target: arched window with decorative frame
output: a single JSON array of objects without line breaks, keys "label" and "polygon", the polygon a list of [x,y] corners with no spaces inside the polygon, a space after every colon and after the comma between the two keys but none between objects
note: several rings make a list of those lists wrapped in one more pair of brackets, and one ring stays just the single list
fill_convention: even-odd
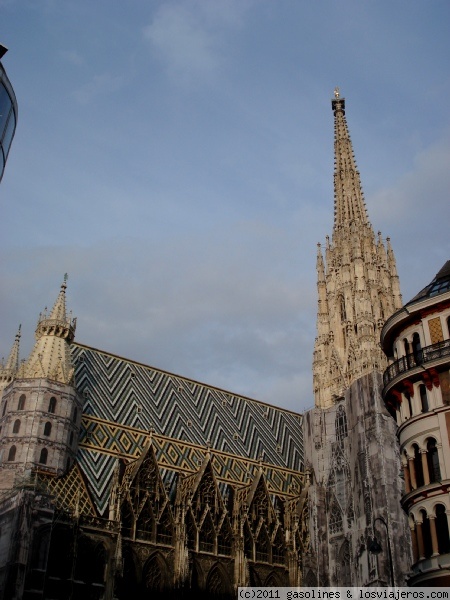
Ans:
[{"label": "arched window with decorative frame", "polygon": [[14,434],[18,434],[20,430],[21,422],[19,419],[16,419],[13,426],[13,432]]},{"label": "arched window with decorative frame", "polygon": [[49,401],[48,412],[51,413],[55,413],[56,411],[56,406],[57,402],[56,398],[52,396]]},{"label": "arched window with decorative frame", "polygon": [[330,534],[336,534],[342,532],[343,528],[342,512],[335,498],[332,503],[330,512],[329,521],[329,528]]},{"label": "arched window with decorative frame", "polygon": [[341,441],[348,436],[347,419],[345,409],[342,403],[338,408],[336,414],[335,422],[336,440]]},{"label": "arched window with decorative frame", "polygon": [[46,436],[51,436],[52,426],[51,422],[46,422],[44,426],[44,430],[43,434]]}]

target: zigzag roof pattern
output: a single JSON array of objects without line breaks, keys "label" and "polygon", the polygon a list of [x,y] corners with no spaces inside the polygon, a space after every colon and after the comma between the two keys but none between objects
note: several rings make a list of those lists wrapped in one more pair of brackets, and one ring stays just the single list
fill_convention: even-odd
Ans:
[{"label": "zigzag roof pattern", "polygon": [[221,481],[242,481],[238,471],[249,472],[239,463],[263,461],[275,482],[273,488],[281,492],[287,486],[282,475],[283,470],[300,473],[303,469],[302,415],[242,396],[89,347],[78,344],[71,344],[72,362],[75,366],[75,384],[83,399],[83,431],[80,441],[79,464],[87,479],[98,510],[104,513],[117,457],[137,458],[151,434],[164,441],[161,459],[168,471],[179,470],[182,462],[186,471],[198,468],[195,462],[204,459],[204,452],[209,448],[221,456]]}]

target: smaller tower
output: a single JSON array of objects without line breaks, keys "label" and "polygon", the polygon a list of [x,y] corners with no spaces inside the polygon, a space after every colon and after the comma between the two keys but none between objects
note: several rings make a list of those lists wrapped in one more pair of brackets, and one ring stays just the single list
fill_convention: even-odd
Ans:
[{"label": "smaller tower", "polygon": [[3,363],[3,359],[0,369],[0,398],[4,389],[8,384],[12,382],[18,371],[19,365],[19,346],[21,334],[21,326],[19,325],[18,333],[16,335],[15,340],[7,360],[6,359],[6,363]]},{"label": "smaller tower", "polygon": [[35,469],[54,475],[62,475],[71,465],[75,457],[81,417],[82,405],[74,386],[74,372],[70,355],[70,345],[74,339],[76,320],[67,316],[66,311],[65,293],[67,276],[65,276],[60,292],[51,313],[40,314],[35,334],[36,343],[27,361],[18,368],[18,337],[7,363],[0,373],[5,384],[0,409],[0,451],[1,455],[0,478],[0,490],[12,488],[17,475],[25,475]]}]

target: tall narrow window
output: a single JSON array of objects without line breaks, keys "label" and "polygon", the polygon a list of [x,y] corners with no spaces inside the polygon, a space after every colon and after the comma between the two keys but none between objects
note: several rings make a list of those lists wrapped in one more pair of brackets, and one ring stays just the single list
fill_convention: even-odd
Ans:
[{"label": "tall narrow window", "polygon": [[73,417],[73,421],[76,422],[77,420],[78,415],[78,411],[77,407],[74,408]]},{"label": "tall narrow window", "polygon": [[345,409],[341,404],[337,411],[335,420],[336,440],[341,441],[347,437],[348,433],[347,426],[347,421]]},{"label": "tall narrow window", "polygon": [[18,418],[17,420],[15,420],[13,427],[13,433],[15,434],[19,433],[20,429],[21,422]]},{"label": "tall narrow window", "polygon": [[404,393],[407,400],[408,407],[410,415],[410,417],[413,417],[413,411],[412,400],[410,394],[407,392]]},{"label": "tall narrow window", "polygon": [[52,425],[50,422],[46,422],[44,428],[44,434],[45,436],[49,436],[51,435]]},{"label": "tall narrow window", "polygon": [[421,402],[421,408],[423,413],[430,411],[429,410],[429,406],[427,393],[425,384],[424,386],[422,383],[419,387],[419,390]]},{"label": "tall narrow window", "polygon": [[346,312],[344,296],[343,298],[342,294],[339,298],[339,306],[340,310],[341,322],[344,323],[347,321],[347,317]]},{"label": "tall narrow window", "polygon": [[438,452],[436,442],[433,438],[429,438],[427,442],[427,460],[430,479],[430,483],[440,482],[441,477],[439,461]]},{"label": "tall narrow window", "polygon": [[5,401],[2,413],[2,416],[4,416],[6,411],[7,405],[7,401]]},{"label": "tall narrow window", "polygon": [[41,450],[39,462],[42,464],[46,465],[47,464],[48,452],[47,448],[44,448]]},{"label": "tall narrow window", "polygon": [[413,353],[415,362],[420,364],[422,362],[422,358],[423,356],[421,343],[419,334],[416,332],[413,336],[412,344],[413,348]]},{"label": "tall narrow window", "polygon": [[427,515],[425,510],[421,510],[420,515],[422,518],[422,532],[424,547],[424,553],[426,558],[431,557],[433,551],[432,548],[431,534],[430,523]]},{"label": "tall narrow window", "polygon": [[413,444],[412,449],[413,447],[414,453],[414,465],[416,477],[417,487],[420,487],[424,485],[424,480],[422,462],[421,454],[419,448],[417,444]]},{"label": "tall narrow window", "polygon": [[19,411],[24,410],[25,406],[26,396],[23,394],[22,394],[19,399],[18,405],[18,409]]},{"label": "tall narrow window", "polygon": [[55,413],[56,411],[56,399],[55,397],[51,397],[49,403],[48,413]]},{"label": "tall narrow window", "polygon": [[12,446],[9,451],[8,457],[8,461],[14,461],[16,456],[16,447],[14,446]]},{"label": "tall narrow window", "polygon": [[410,364],[415,362],[412,359],[411,354],[410,345],[407,339],[403,340],[404,345],[405,359],[407,368],[409,368],[413,365]]},{"label": "tall narrow window", "polygon": [[436,519],[436,527],[438,540],[438,544],[439,554],[444,554],[450,552],[449,531],[446,510],[445,506],[441,504],[438,504],[435,509]]}]

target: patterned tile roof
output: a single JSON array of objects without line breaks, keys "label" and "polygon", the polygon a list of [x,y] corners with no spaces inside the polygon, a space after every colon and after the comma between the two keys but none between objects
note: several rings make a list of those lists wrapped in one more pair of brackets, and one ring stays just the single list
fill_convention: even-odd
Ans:
[{"label": "patterned tile roof", "polygon": [[293,494],[301,484],[299,476],[303,468],[302,415],[264,403],[79,344],[72,344],[71,349],[75,370],[75,384],[84,401],[82,430],[78,462],[86,478],[98,511],[103,514],[107,506],[111,482],[118,456],[129,460],[137,458],[146,445],[151,434],[157,449],[158,463],[167,471],[169,480],[174,472],[194,473],[202,463],[209,448],[214,455],[214,463],[218,482],[247,483],[262,462],[272,493]]}]

